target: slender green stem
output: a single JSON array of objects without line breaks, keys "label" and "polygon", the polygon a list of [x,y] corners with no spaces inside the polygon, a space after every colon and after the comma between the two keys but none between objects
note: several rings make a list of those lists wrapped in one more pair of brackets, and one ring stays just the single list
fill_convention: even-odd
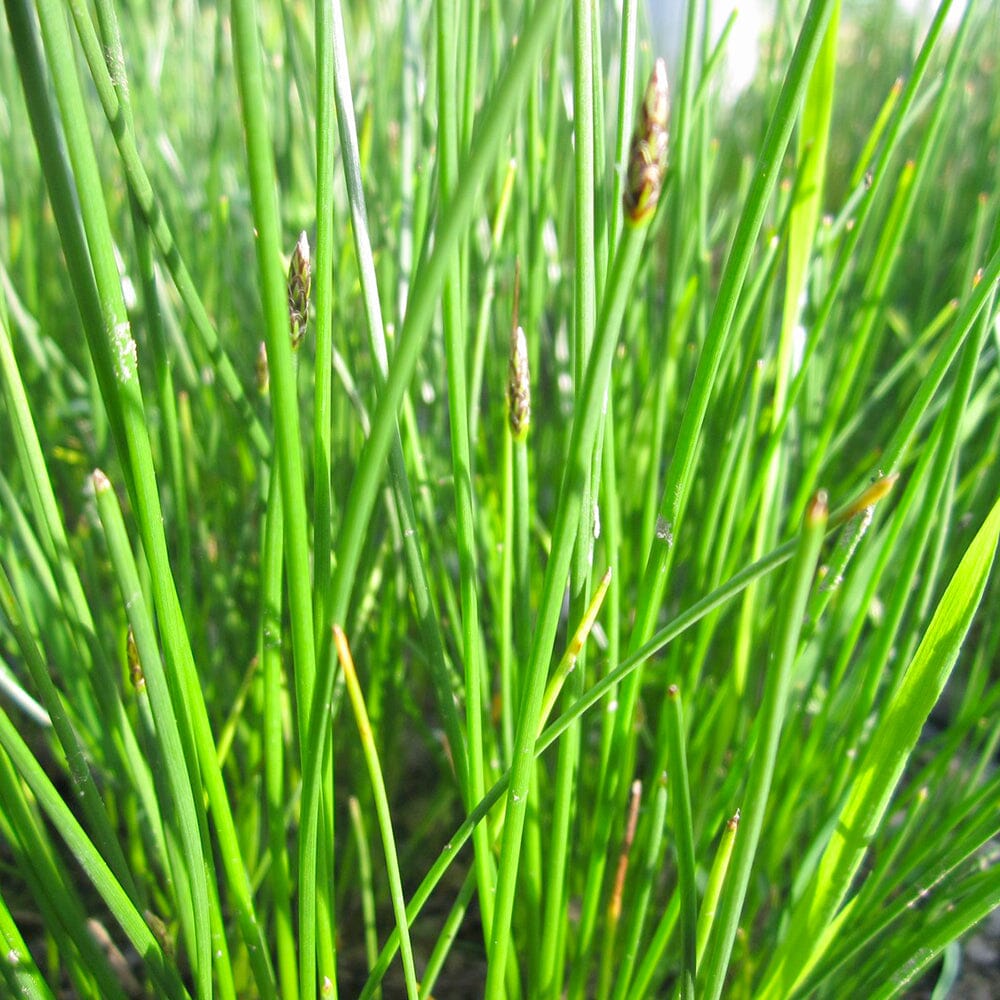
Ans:
[{"label": "slender green stem", "polygon": [[334,641],[354,713],[371,782],[383,845],[393,907],[395,913],[408,998],[416,1000],[418,993],[412,947],[410,942],[407,916],[389,805],[377,749],[368,716],[363,693],[360,687],[349,646],[342,630],[334,626]]},{"label": "slender green stem", "polygon": [[[254,917],[249,888],[217,762],[203,698],[170,567],[152,457],[137,370],[136,348],[123,300],[101,180],[78,81],[74,73],[71,47],[63,10],[50,0],[42,0],[38,8],[77,188],[93,274],[100,292],[101,324],[96,329],[87,328],[88,341],[100,378],[105,405],[110,413],[117,413],[121,452],[128,455],[129,485],[150,570],[150,580],[170,667],[178,676],[195,737],[188,745],[196,746],[223,847],[222,854],[230,885],[236,895],[241,924],[258,981],[267,992],[271,977],[267,953],[262,945],[261,930]],[[211,964],[211,942],[207,935],[200,942],[196,969],[200,980],[207,985]]]},{"label": "slender green stem", "polygon": [[652,546],[645,570],[634,632],[634,644],[642,643],[649,633],[667,583],[666,569],[671,551],[681,529],[681,518],[693,475],[695,462],[701,447],[701,434],[711,393],[731,336],[733,319],[769,198],[777,182],[778,166],[786,150],[795,121],[795,115],[833,7],[833,0],[812,0],[803,22],[793,57],[760,154],[752,183],[721,281],[716,303],[687,402],[663,488],[663,503],[660,514],[668,544],[657,543]]},{"label": "slender green stem", "polygon": [[[382,991],[429,997],[462,976],[464,942],[479,933],[480,992],[492,1000],[850,994],[897,992],[995,899],[999,877],[974,870],[995,829],[997,593],[990,559],[1000,521],[997,343],[1000,243],[989,150],[998,85],[985,70],[996,31],[985,4],[965,5],[961,29],[948,33],[946,0],[916,46],[891,4],[851,10],[834,0],[785,5],[766,31],[755,81],[735,102],[719,71],[737,20],[718,33],[717,3],[693,4],[656,64],[634,128],[635,73],[654,60],[637,0],[622,0],[610,18],[597,2],[404,0],[398,19],[374,16],[372,4],[122,4],[112,0],[3,0],[11,39],[0,39],[0,392],[0,619],[0,695],[17,730],[0,725],[0,837],[12,860],[0,900],[0,941],[34,955],[0,973],[0,988],[122,998],[129,992],[303,999]],[[831,495],[854,497],[827,520],[821,568],[807,580],[799,524],[819,469]],[[332,625],[365,655],[342,672]],[[872,41],[863,74],[845,37],[849,29]],[[389,864],[371,868],[374,822]],[[940,692],[939,725],[915,735]]]},{"label": "slender green stem", "polygon": [[[333,42],[335,95],[344,169],[350,207],[355,253],[359,262],[363,301],[366,315],[370,348],[376,363],[375,372],[376,382],[381,394],[388,374],[388,356],[382,310],[364,193],[343,21],[339,3],[333,5]],[[452,697],[451,676],[440,626],[440,616],[432,598],[429,575],[419,543],[418,525],[402,441],[396,428],[389,452],[390,480],[400,520],[404,554],[421,631],[427,646],[436,698],[460,781],[464,783],[466,772],[466,741]],[[410,429],[406,439],[413,456],[417,480],[424,478],[424,466],[412,415],[404,408],[404,418]],[[433,517],[427,516],[427,524],[433,524]]]},{"label": "slender green stem", "polygon": [[[384,391],[380,394],[371,432],[363,451],[344,514],[329,610],[335,623],[345,619],[367,525],[372,512],[383,465],[390,446],[397,413],[429,329],[448,263],[472,214],[476,196],[490,168],[533,70],[556,25],[560,4],[541,4],[525,26],[518,46],[489,106],[483,112],[463,174],[459,178],[448,210],[443,212],[432,252],[420,268],[420,280],[415,286]],[[319,664],[319,673],[304,749],[301,857],[304,867],[315,850],[319,809],[319,768],[328,728],[326,709],[333,691],[333,672],[327,660]],[[302,892],[312,891],[303,880]],[[300,903],[300,916],[309,911]]]},{"label": "slender green stem", "polygon": [[[81,633],[81,653],[87,661],[86,651],[96,646],[93,621],[77,574],[69,558],[69,547],[20,375],[5,315],[0,315],[0,370],[8,411],[13,418],[12,436],[22,471],[33,492],[32,505],[45,545],[58,572],[67,616]],[[78,735],[74,732],[35,640],[22,622],[23,613],[14,606],[14,594],[4,571],[3,600],[6,615],[67,758],[75,787],[79,788],[84,809],[93,827],[103,854],[123,884],[134,889],[125,859],[113,835]],[[106,708],[104,719],[115,729],[120,754],[136,754],[136,745],[119,697],[101,699]],[[100,699],[103,681],[111,680],[106,676],[93,685]],[[99,652],[87,666],[102,662],[103,656]]]},{"label": "slender green stem", "polygon": [[[265,314],[264,331],[269,364],[276,448],[284,513],[286,562],[300,734],[306,732],[313,707],[316,667],[310,565],[297,395],[289,331],[289,317],[281,245],[273,153],[270,143],[256,9],[254,0],[233,0],[234,43],[247,148],[250,181],[257,232],[258,271]],[[300,854],[300,926],[313,924],[302,917],[315,913],[309,903],[315,899],[317,871],[316,843],[302,843]],[[300,948],[300,989],[307,1000],[316,994],[315,951],[308,948],[308,937],[302,936]],[[306,743],[302,743],[303,769],[322,773],[322,754],[309,760]]]},{"label": "slender green stem", "polygon": [[[738,595],[755,579],[773,571],[792,559],[799,543],[797,539],[791,539],[755,563],[746,567],[659,630],[647,643],[624,659],[571,705],[539,735],[530,753],[537,758],[556,742],[569,725],[606,696],[608,692],[646,661],[700,620]],[[487,793],[447,843],[440,856],[418,887],[407,909],[408,918],[412,922],[477,825],[509,789],[513,769],[508,769]],[[369,997],[375,984],[383,975],[398,947],[398,939],[390,936],[361,996]],[[829,517],[829,528],[833,531],[856,513],[858,501],[851,501]]]},{"label": "slender green stem", "polygon": [[828,519],[826,495],[820,492],[810,504],[799,540],[783,606],[774,659],[765,679],[765,687],[758,716],[759,732],[756,749],[750,765],[741,813],[741,828],[713,930],[704,969],[704,985],[700,995],[716,1000],[721,994],[763,824],[785,716],[792,670],[795,662],[803,617]]},{"label": "slender green stem", "polygon": [[[950,673],[982,593],[995,556],[1000,525],[1000,501],[997,501],[965,554],[939,604],[910,666],[904,686],[892,695],[838,818],[821,860],[793,912],[792,931],[774,956],[765,976],[762,996],[787,995],[821,958],[832,943],[845,912],[834,918],[864,857],[873,834],[890,801],[921,730]],[[811,940],[812,947],[802,947],[803,940]]]},{"label": "slender green stem", "polygon": [[292,889],[285,815],[287,791],[285,773],[285,746],[283,736],[282,636],[281,632],[283,568],[283,510],[277,467],[272,465],[269,479],[262,548],[260,617],[258,654],[263,681],[264,777],[271,872],[271,890],[273,897],[278,981],[283,999],[298,1000],[297,960],[291,900]]},{"label": "slender green stem", "polygon": [[[205,348],[212,360],[217,376],[238,410],[249,431],[251,441],[262,455],[267,456],[270,450],[270,442],[256,414],[251,407],[231,360],[225,351],[181,255],[141,159],[130,115],[119,101],[124,76],[113,77],[108,67],[85,4],[78,0],[70,0],[70,9],[97,92],[118,147],[130,191],[143,215]],[[117,63],[116,69],[124,75],[124,63]]]},{"label": "slender green stem", "polygon": [[[927,126],[923,131],[920,150],[917,157],[904,166],[896,193],[874,257],[876,264],[868,274],[862,296],[864,305],[851,338],[854,346],[847,364],[848,373],[858,369],[864,357],[863,352],[867,346],[869,357],[875,354],[868,343],[881,311],[876,304],[882,301],[890,279],[904,257],[905,235],[913,213],[919,191],[935,158],[941,129],[950,106],[949,93],[963,58],[964,45],[973,20],[966,11],[950,50],[936,106]],[[801,507],[809,483],[815,480],[819,468],[818,459],[825,455],[828,444],[841,417],[842,410],[852,385],[867,383],[868,379],[857,376],[840,380],[837,389],[827,401],[824,423],[813,458],[802,480],[799,493],[792,507],[793,512]],[[933,36],[943,23],[951,6],[951,0],[944,0],[938,9],[929,35]],[[924,51],[929,51],[926,41]]]},{"label": "slender green stem", "polygon": [[489,998],[500,997],[503,970],[510,941],[512,909],[533,759],[532,749],[539,718],[562,595],[568,575],[572,546],[581,513],[585,478],[597,432],[603,398],[620,324],[646,235],[646,226],[628,227],[614,261],[569,444],[551,551],[537,617],[537,623],[525,682],[516,734],[496,894],[496,909],[486,993]]},{"label": "slender green stem", "polygon": [[74,887],[66,885],[59,872],[57,848],[49,839],[36,807],[10,759],[4,755],[0,760],[0,831],[12,849],[11,867],[21,873],[40,905],[40,912],[61,952],[67,956],[66,973],[74,988],[84,995],[100,995],[119,1000],[124,1000],[124,993],[110,967],[110,963],[86,928],[86,910]]},{"label": "slender green stem", "polygon": [[738,810],[727,822],[707,879],[702,905],[698,917],[696,952],[697,961],[701,962],[713,928],[719,902],[728,873],[739,825],[740,813]]},{"label": "slender green stem", "polygon": [[143,956],[148,971],[164,997],[189,998],[173,963],[168,961],[159,942],[152,933],[127,892],[123,889],[58,792],[49,780],[5,712],[0,711],[0,743],[20,776],[25,781],[53,826],[83,869],[139,955]]},{"label": "slender green stem", "polygon": [[[660,853],[666,826],[665,820],[668,802],[668,791],[666,779],[662,778],[657,781],[651,818],[648,828],[650,832],[643,859],[643,867],[629,893],[629,898],[634,901],[619,958],[612,952],[607,954],[608,969],[601,972],[609,981],[617,971],[617,981],[613,996],[615,1000],[621,1000],[625,995],[640,956],[639,945],[650,901],[660,868]],[[609,966],[613,961],[614,969]]]},{"label": "slender green stem", "polygon": [[[374,966],[378,953],[377,943],[375,895],[373,887],[372,867],[363,814],[358,800],[352,796],[349,800],[349,811],[352,830],[357,847],[358,865],[358,874],[361,885],[361,897],[364,926],[365,950],[369,966]],[[381,1000],[381,990],[376,990],[374,1000]]]},{"label": "slender green stem", "polygon": [[466,877],[444,924],[433,952],[427,962],[421,984],[421,998],[431,998],[436,981],[445,960],[460,931],[463,920],[476,889],[475,872],[473,868]]},{"label": "slender green stem", "polygon": [[[575,0],[573,7],[574,273],[573,383],[582,384],[593,338],[596,319],[595,203],[595,118],[593,49],[598,32],[591,0]],[[569,896],[568,868],[580,754],[580,730],[574,725],[560,743],[550,809],[549,849],[545,858],[548,883],[541,937],[541,962],[538,985],[539,996],[554,998],[562,993],[564,935],[559,933]],[[593,558],[596,505],[601,469],[592,450],[582,488],[582,511],[577,524],[570,574],[570,616],[575,619],[585,612]],[[586,653],[583,647],[575,669],[569,680],[568,697],[582,692]]]},{"label": "slender green stem", "polygon": [[185,871],[174,875],[178,890],[190,894],[195,924],[192,939],[197,946],[205,939],[217,950],[221,942],[212,942],[210,927],[210,896],[206,879],[206,859],[202,850],[202,835],[207,833],[205,813],[194,797],[191,783],[197,772],[188,774],[188,762],[194,761],[194,748],[184,746],[174,707],[180,693],[171,687],[162,665],[153,623],[145,604],[118,502],[110,483],[102,472],[96,471],[92,478],[100,515],[122,598],[135,639],[156,727],[157,742],[166,772],[171,808],[165,814],[176,819],[184,854]]},{"label": "slender green stem", "polygon": [[670,784],[673,791],[674,821],[679,884],[677,890],[680,896],[681,962],[679,993],[681,1000],[693,1000],[697,968],[696,930],[697,922],[697,898],[695,848],[690,790],[685,742],[686,734],[680,691],[674,684],[667,688],[668,716],[668,737],[670,745]]},{"label": "slender green stem", "polygon": [[11,996],[23,997],[27,1000],[55,1000],[20,933],[4,898],[0,894],[0,944],[9,960],[2,966],[2,974],[8,990]]},{"label": "slender green stem", "polygon": [[680,904],[680,895],[675,893],[667,907],[662,914],[659,922],[651,937],[646,953],[634,974],[629,992],[625,995],[631,1000],[642,1000],[649,995],[656,968],[663,960],[667,947],[673,936],[679,918]]},{"label": "slender green stem", "polygon": [[320,0],[315,5],[316,73],[316,230],[314,275],[316,359],[314,395],[313,458],[314,493],[313,504],[314,543],[314,617],[316,649],[322,650],[326,639],[326,623],[329,619],[326,607],[331,569],[330,553],[332,524],[331,469],[331,395],[333,296],[333,257],[334,95],[334,50],[335,0]]},{"label": "slender green stem", "polygon": [[[485,736],[483,722],[484,696],[482,648],[478,596],[479,578],[472,479],[473,475],[469,429],[465,318],[463,314],[459,254],[452,257],[442,291],[442,298],[449,407],[452,475],[454,480],[461,609],[461,654],[464,666],[467,752],[466,803],[468,807],[481,799],[485,791]],[[453,194],[458,168],[459,126],[456,98],[458,87],[455,69],[457,6],[453,0],[437,0],[434,8],[437,37],[439,193],[442,203],[447,203]],[[484,933],[488,939],[492,918],[492,890],[494,873],[487,828],[481,827],[474,832],[475,860]]]}]

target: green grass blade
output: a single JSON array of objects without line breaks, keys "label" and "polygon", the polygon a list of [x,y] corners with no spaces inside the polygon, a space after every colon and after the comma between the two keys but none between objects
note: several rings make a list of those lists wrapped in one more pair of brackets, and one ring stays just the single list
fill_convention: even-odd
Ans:
[{"label": "green grass blade", "polygon": [[884,711],[820,864],[801,903],[793,910],[789,934],[773,958],[762,988],[762,997],[787,996],[829,946],[836,926],[835,916],[868,849],[868,845],[887,808],[909,756],[955,662],[984,589],[1000,535],[1000,501],[993,508],[961,561],[905,674],[902,685]]},{"label": "green grass blade", "polygon": [[54,995],[47,985],[14,921],[4,898],[0,894],[0,945],[8,959],[0,969],[10,996],[24,997],[28,1000],[54,1000]]},{"label": "green grass blade", "polygon": [[109,910],[145,961],[150,974],[166,998],[189,998],[173,963],[168,961],[159,942],[151,932],[129,896],[118,882],[34,757],[4,711],[0,713],[0,742],[19,775],[28,785],[39,804],[106,904]]},{"label": "green grass blade", "polygon": [[[362,455],[344,514],[337,564],[329,607],[335,623],[345,619],[366,527],[370,517],[403,394],[409,384],[436,305],[437,296],[453,253],[472,213],[477,193],[496,157],[497,150],[541,54],[554,29],[560,4],[541,4],[523,31],[519,44],[489,106],[483,112],[463,174],[458,179],[453,199],[442,218],[432,252],[420,270],[420,279],[413,292],[385,389],[380,395],[370,434]],[[305,739],[302,846],[304,860],[315,850],[318,812],[319,764],[327,730],[324,707],[332,694],[333,676],[329,663],[323,661],[317,681],[317,694]]]},{"label": "green grass blade", "polygon": [[679,990],[680,1000],[693,1000],[697,974],[697,953],[696,938],[698,914],[695,848],[690,787],[685,742],[685,726],[680,690],[672,684],[666,691],[668,702],[670,769],[672,795],[674,806],[673,822],[676,847],[679,884],[676,890],[680,896],[681,953],[682,957]]},{"label": "green grass blade", "polygon": [[759,733],[757,744],[750,766],[741,812],[741,826],[712,934],[704,968],[704,985],[701,995],[715,1000],[721,994],[764,820],[785,715],[792,669],[796,656],[802,621],[827,521],[826,494],[820,493],[813,500],[807,512],[789,579],[775,654],[768,673],[758,717]]},{"label": "green grass blade", "polygon": [[412,947],[409,936],[409,928],[389,805],[378,753],[365,704],[346,637],[339,628],[334,628],[334,637],[338,658],[345,674],[345,681],[354,712],[373,791],[390,884],[390,890],[399,936],[408,1000],[417,1000],[418,994]]}]

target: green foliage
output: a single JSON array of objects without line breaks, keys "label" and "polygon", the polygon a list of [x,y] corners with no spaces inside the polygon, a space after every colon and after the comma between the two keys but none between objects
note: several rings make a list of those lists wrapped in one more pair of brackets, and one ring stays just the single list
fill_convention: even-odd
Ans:
[{"label": "green foliage", "polygon": [[31,996],[280,996],[765,997],[899,996],[1000,900],[1000,873],[987,848],[997,833],[1000,592],[992,570],[998,535],[1000,197],[995,186],[1000,23],[986,1],[922,27],[887,4],[782,3],[753,86],[732,105],[722,98],[716,40],[694,14],[664,102],[635,0],[613,17],[585,2],[498,3],[292,4],[239,0],[230,5],[4,0],[8,31],[0,35],[0,877],[1,992]]}]

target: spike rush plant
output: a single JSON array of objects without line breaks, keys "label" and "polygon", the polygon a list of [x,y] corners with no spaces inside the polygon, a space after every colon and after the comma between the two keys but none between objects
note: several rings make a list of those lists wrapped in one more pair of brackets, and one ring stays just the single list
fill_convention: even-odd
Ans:
[{"label": "spike rush plant", "polygon": [[[639,0],[391,4],[6,0],[0,42],[0,750],[0,996],[235,998],[819,998],[965,995],[978,969],[965,941],[1000,901],[998,599],[1000,195],[995,182],[1000,25],[988,0],[943,1],[926,21],[893,6],[810,0],[785,5],[757,46],[737,14],[721,25],[697,2],[663,36]],[[738,94],[726,67],[737,48],[767,55]]]}]

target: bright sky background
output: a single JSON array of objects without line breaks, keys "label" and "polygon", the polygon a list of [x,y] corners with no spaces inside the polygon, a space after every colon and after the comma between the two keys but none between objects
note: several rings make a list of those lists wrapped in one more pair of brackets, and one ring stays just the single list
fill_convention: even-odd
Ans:
[{"label": "bright sky background", "polygon": [[[776,5],[776,0],[745,0],[741,3],[717,1],[713,6],[713,37],[717,38],[733,8],[738,10],[738,19],[729,41],[725,79],[725,90],[729,97],[735,97],[750,81],[755,73],[759,51],[759,37],[765,28]],[[683,41],[683,14],[687,0],[646,0],[653,32],[655,52],[667,60],[669,78],[674,79],[678,76],[678,60]],[[938,6],[937,0],[895,0],[899,7],[918,13],[925,22],[929,22]],[[948,16],[948,25],[956,26],[966,7],[966,0],[956,0]]]}]

